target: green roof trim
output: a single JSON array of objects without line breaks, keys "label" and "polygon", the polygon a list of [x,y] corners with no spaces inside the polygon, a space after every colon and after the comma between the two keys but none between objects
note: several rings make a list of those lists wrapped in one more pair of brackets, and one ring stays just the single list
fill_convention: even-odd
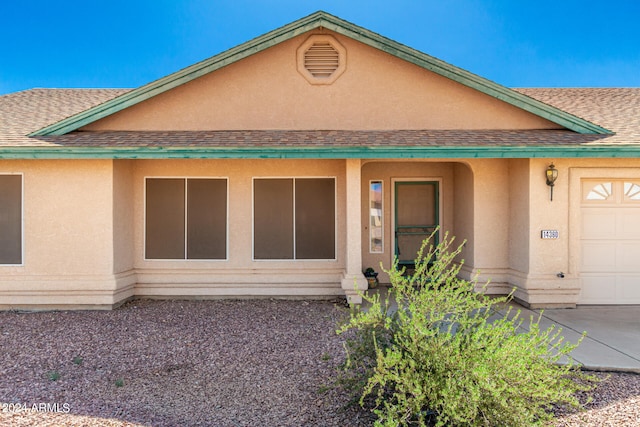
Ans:
[{"label": "green roof trim", "polygon": [[579,133],[594,134],[612,134],[613,132],[559,109],[534,99],[467,71],[334,16],[322,11],[319,11],[191,66],[140,87],[118,97],[57,122],[30,134],[29,136],[62,135],[70,132],[183,84],[299,35],[318,28],[325,28],[373,47],[484,93]]},{"label": "green roof trim", "polygon": [[347,159],[351,158],[366,159],[458,159],[487,158],[640,158],[640,145],[603,145],[549,146],[526,147],[520,146],[441,146],[419,147],[414,146],[398,148],[394,146],[349,147],[207,147],[74,147],[0,147],[0,159]]}]

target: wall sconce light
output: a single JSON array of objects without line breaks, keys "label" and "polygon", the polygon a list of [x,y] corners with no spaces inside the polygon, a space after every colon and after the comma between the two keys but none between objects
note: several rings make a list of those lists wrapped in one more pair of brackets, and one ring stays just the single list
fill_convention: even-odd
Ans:
[{"label": "wall sconce light", "polygon": [[558,170],[555,168],[553,163],[551,163],[546,170],[546,183],[550,188],[550,199],[552,202],[553,198],[553,190],[554,184],[558,176]]}]

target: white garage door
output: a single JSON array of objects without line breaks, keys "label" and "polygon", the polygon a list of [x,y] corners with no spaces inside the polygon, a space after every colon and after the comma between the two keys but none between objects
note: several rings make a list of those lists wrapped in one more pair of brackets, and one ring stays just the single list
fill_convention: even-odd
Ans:
[{"label": "white garage door", "polygon": [[640,180],[584,180],[582,184],[582,199],[581,212],[582,216],[581,239],[581,295],[578,304],[640,304]]}]

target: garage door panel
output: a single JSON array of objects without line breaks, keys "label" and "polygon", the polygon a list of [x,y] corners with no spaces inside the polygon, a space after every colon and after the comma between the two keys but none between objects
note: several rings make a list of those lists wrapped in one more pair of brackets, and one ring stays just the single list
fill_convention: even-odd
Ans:
[{"label": "garage door panel", "polygon": [[582,239],[609,239],[616,234],[616,218],[615,213],[607,209],[595,208],[583,211]]},{"label": "garage door panel", "polygon": [[640,268],[640,242],[623,242],[618,244],[617,257],[617,263],[616,270],[619,272],[637,272]]},{"label": "garage door panel", "polygon": [[586,272],[594,272],[611,271],[616,269],[616,252],[617,242],[597,241],[590,241],[582,243],[582,262],[581,271]]},{"label": "garage door panel", "polygon": [[578,304],[640,304],[640,205],[640,186],[632,183],[639,180],[611,179],[582,181],[583,193],[581,211],[581,252],[580,269],[581,291]]},{"label": "garage door panel", "polygon": [[635,274],[633,275],[621,275],[617,277],[616,283],[618,291],[618,298],[625,304],[640,304],[640,274]]},{"label": "garage door panel", "polygon": [[617,216],[617,228],[616,237],[620,239],[640,239],[640,209],[620,209],[621,211]]},{"label": "garage door panel", "polygon": [[608,275],[590,275],[583,275],[582,280],[580,303],[585,304],[612,304],[616,303],[616,292],[615,294],[616,284],[615,277]]}]

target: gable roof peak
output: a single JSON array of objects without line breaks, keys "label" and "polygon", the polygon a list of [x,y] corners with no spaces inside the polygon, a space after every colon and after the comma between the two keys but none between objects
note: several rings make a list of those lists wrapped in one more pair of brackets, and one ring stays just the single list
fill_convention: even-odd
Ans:
[{"label": "gable roof peak", "polygon": [[126,93],[111,100],[33,132],[30,136],[63,135],[167,91],[295,37],[321,27],[363,43],[469,87],[551,121],[578,133],[611,134],[612,132],[592,123],[460,68],[344,20],[321,10],[311,14],[230,49]]}]

